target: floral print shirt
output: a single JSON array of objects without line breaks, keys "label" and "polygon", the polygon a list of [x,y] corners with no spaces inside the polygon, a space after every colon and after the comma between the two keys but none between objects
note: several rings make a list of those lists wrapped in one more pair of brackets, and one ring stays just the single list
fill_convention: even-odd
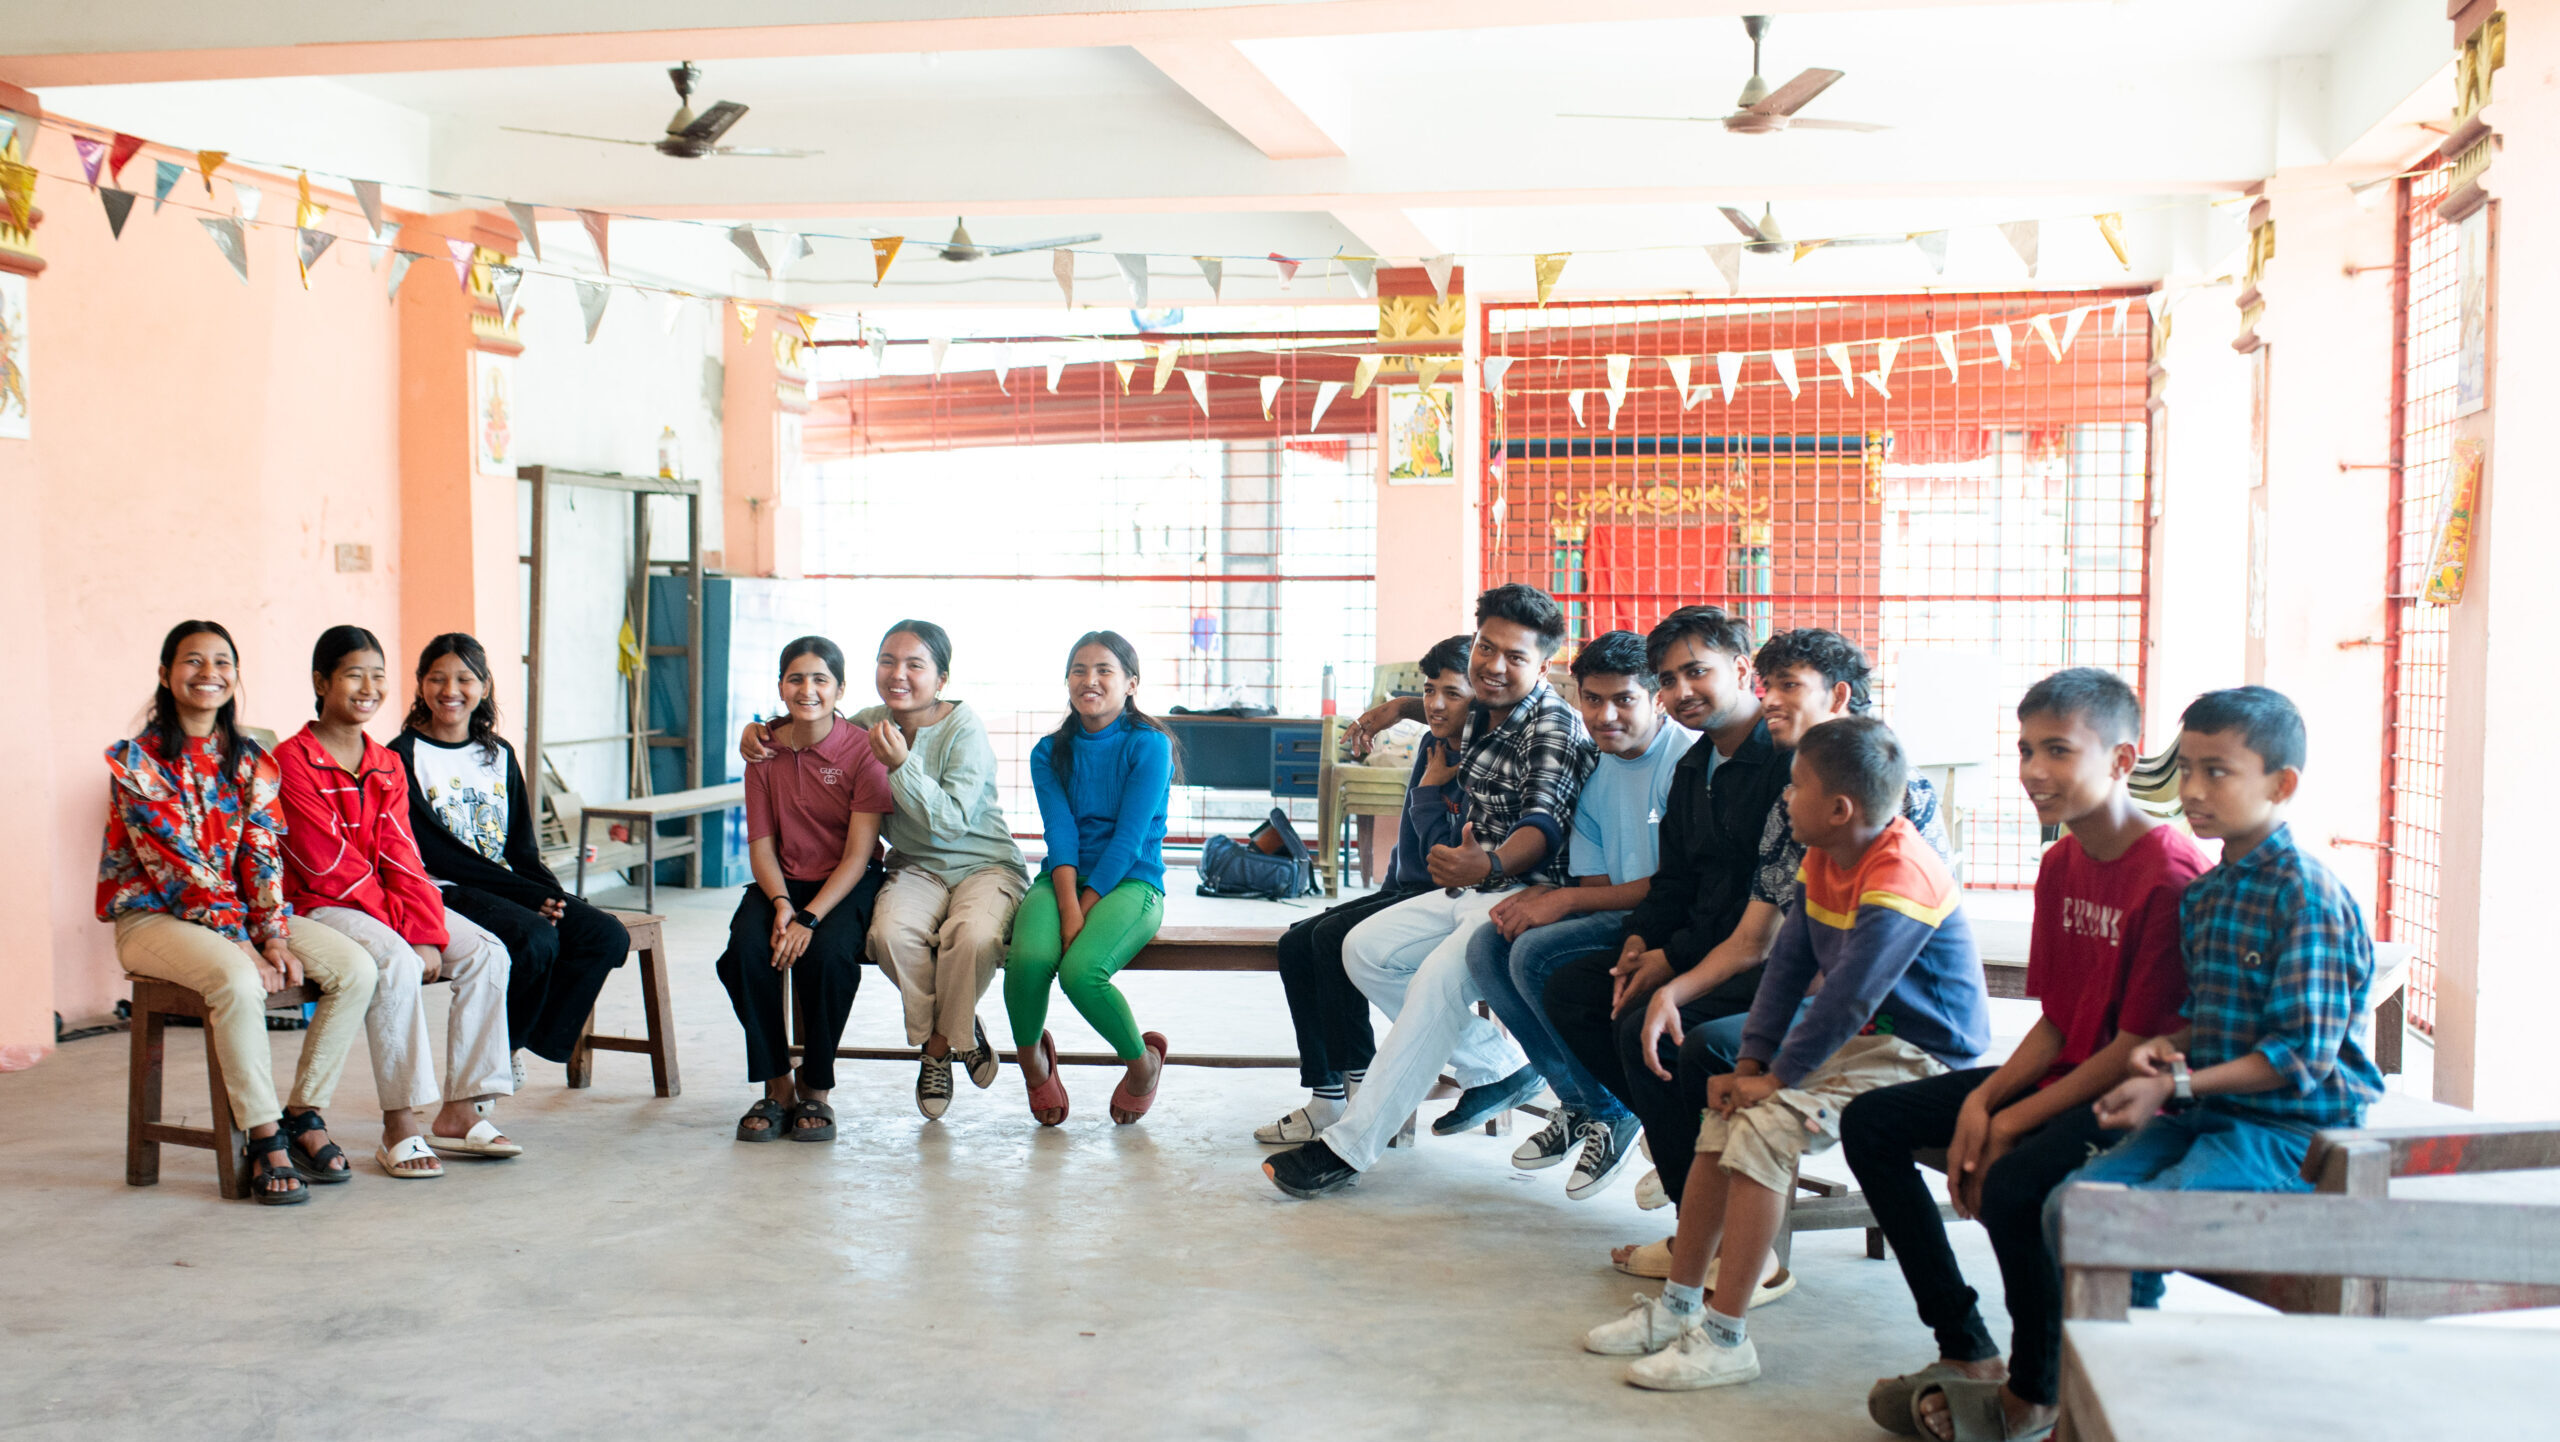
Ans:
[{"label": "floral print shirt", "polygon": [[177,759],[166,759],[145,739],[120,740],[105,751],[110,791],[95,907],[101,921],[129,912],[158,911],[257,946],[286,938],[291,911],[283,896],[278,766],[257,744],[244,740],[230,774],[224,774],[218,738],[186,738]]}]

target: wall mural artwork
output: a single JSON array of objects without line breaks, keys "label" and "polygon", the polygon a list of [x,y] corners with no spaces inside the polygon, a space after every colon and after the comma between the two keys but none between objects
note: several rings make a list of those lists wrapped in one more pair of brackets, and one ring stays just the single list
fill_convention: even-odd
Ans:
[{"label": "wall mural artwork", "polygon": [[26,276],[0,271],[0,439],[28,439],[31,435],[31,410],[28,379],[29,357],[27,309],[28,289]]},{"label": "wall mural artwork", "polygon": [[515,473],[512,431],[513,406],[512,357],[479,352],[473,355],[473,426],[477,471],[486,475],[512,477]]},{"label": "wall mural artwork", "polygon": [[1388,389],[1388,481],[1392,484],[1455,484],[1456,463],[1456,393],[1454,387],[1436,386],[1395,386]]}]

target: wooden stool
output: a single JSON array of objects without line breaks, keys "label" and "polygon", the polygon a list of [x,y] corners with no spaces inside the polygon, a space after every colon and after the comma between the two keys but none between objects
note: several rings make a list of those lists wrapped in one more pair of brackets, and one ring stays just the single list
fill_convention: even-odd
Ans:
[{"label": "wooden stool", "polygon": [[[127,974],[133,989],[129,1091],[127,1180],[130,1186],[155,1186],[159,1178],[160,1148],[163,1143],[206,1149],[214,1152],[220,1195],[229,1200],[249,1196],[243,1154],[246,1138],[233,1112],[220,1057],[210,1030],[209,1008],[200,994],[170,981]],[[172,1016],[193,1018],[206,1024],[205,1049],[211,1092],[211,1127],[174,1126],[161,1120],[166,1020]],[[319,986],[306,982],[268,995],[267,1007],[319,1000]]]},{"label": "wooden stool", "polygon": [[656,1095],[663,1098],[680,1094],[681,1086],[672,1027],[671,987],[662,934],[663,917],[624,911],[608,912],[625,926],[638,961],[645,1020],[645,1037],[594,1034],[592,1009],[567,1066],[567,1086],[584,1089],[592,1085],[593,1053],[598,1050],[643,1053],[650,1057]]}]

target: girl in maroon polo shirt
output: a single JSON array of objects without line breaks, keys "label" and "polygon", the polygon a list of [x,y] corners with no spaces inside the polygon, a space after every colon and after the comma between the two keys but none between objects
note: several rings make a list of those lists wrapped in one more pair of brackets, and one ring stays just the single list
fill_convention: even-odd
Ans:
[{"label": "girl in maroon polo shirt", "polygon": [[[750,1081],[763,1083],[767,1093],[740,1120],[735,1134],[740,1141],[829,1141],[836,1136],[836,1117],[825,1099],[833,1087],[836,1050],[859,983],[863,946],[880,880],[878,840],[883,817],[895,807],[887,775],[864,730],[835,714],[845,672],[841,649],[822,636],[804,636],[783,649],[778,690],[789,720],[770,727],[771,755],[746,767],[744,782],[753,881],[733,918],[729,945],[717,966],[746,1034]],[[786,1003],[797,1006],[804,1052],[795,1074],[790,1061]]]}]

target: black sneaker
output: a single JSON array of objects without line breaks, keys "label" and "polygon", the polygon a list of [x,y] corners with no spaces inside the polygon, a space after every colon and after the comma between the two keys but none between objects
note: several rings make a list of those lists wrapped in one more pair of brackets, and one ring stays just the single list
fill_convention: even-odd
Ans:
[{"label": "black sneaker", "polygon": [[1583,1122],[1576,1132],[1583,1145],[1568,1181],[1567,1196],[1575,1200],[1586,1199],[1605,1189],[1635,1155],[1635,1142],[1641,1129],[1637,1118],[1626,1114],[1612,1121],[1591,1120]]},{"label": "black sneaker", "polygon": [[1359,1175],[1320,1139],[1292,1150],[1274,1155],[1263,1164],[1262,1170],[1281,1191],[1301,1199],[1312,1199],[1343,1188],[1353,1183]]},{"label": "black sneaker", "polygon": [[1000,1070],[996,1051],[989,1042],[982,1023],[973,1020],[973,1045],[967,1049],[955,1049],[950,1052],[950,1059],[965,1069],[973,1084],[982,1089],[992,1085]]},{"label": "black sneaker", "polygon": [[1482,1124],[1532,1098],[1543,1087],[1543,1079],[1534,1066],[1525,1066],[1495,1083],[1468,1088],[1461,1094],[1452,1110],[1434,1122],[1431,1128],[1436,1136],[1451,1136]]},{"label": "black sneaker", "polygon": [[1551,1114],[1545,1126],[1516,1150],[1511,1163],[1521,1170],[1538,1170],[1563,1162],[1576,1145],[1578,1128],[1583,1118],[1571,1109],[1559,1105]]}]

